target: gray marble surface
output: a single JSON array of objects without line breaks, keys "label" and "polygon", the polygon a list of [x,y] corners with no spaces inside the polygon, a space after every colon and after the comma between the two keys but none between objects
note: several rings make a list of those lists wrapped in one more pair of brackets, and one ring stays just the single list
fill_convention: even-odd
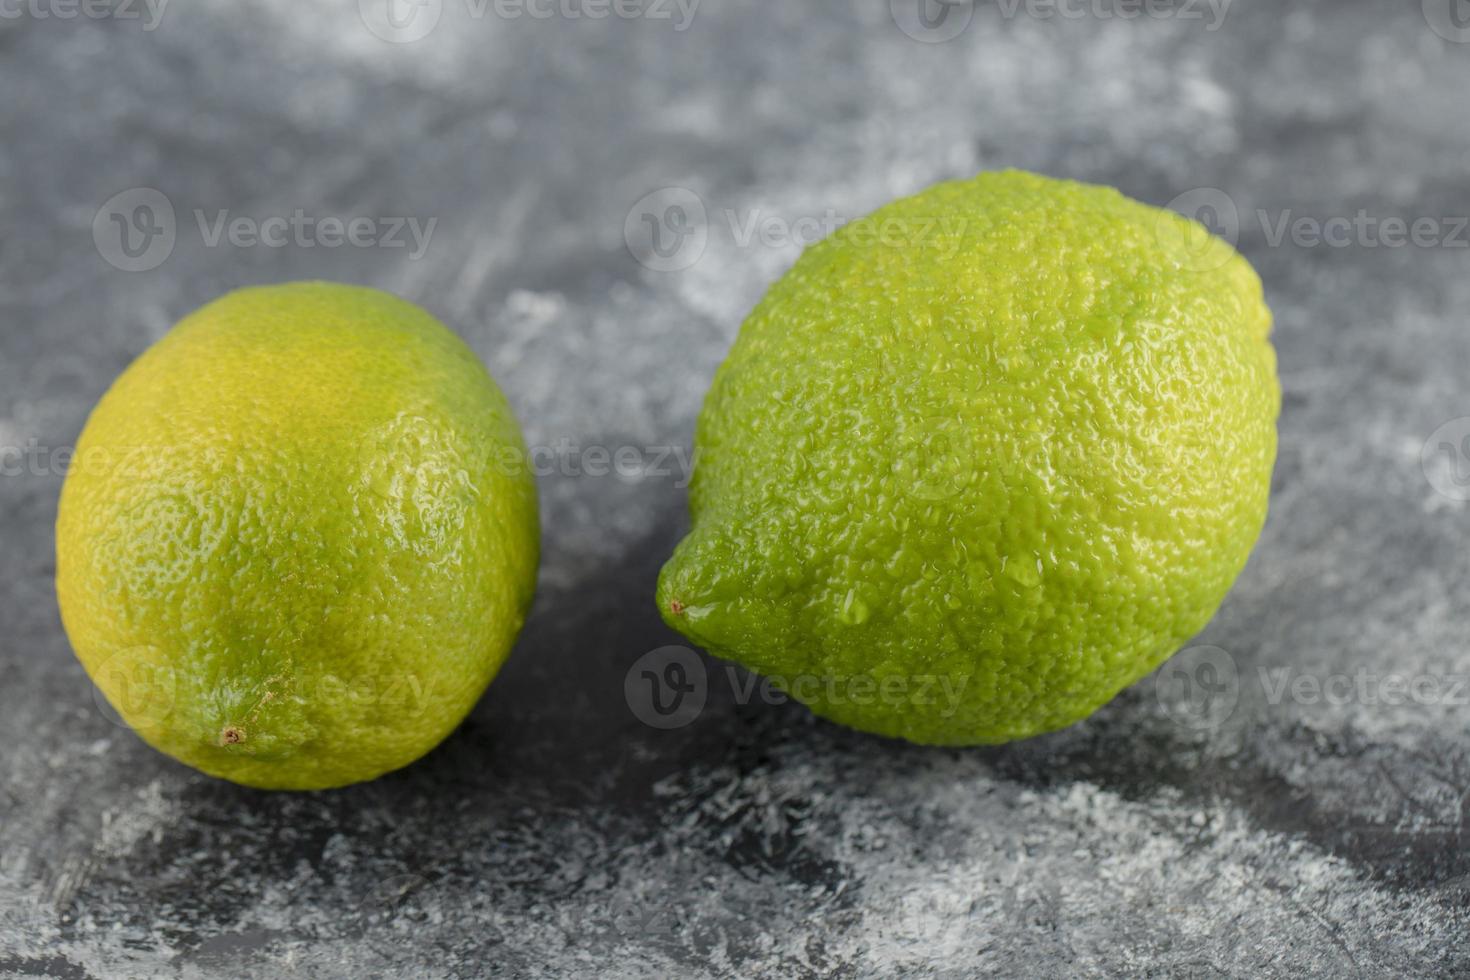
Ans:
[{"label": "gray marble surface", "polygon": [[[1449,977],[1470,975],[1470,245],[1470,5],[1462,0],[1215,1],[1001,0],[919,16],[911,1],[427,0],[387,21],[385,0],[91,4],[29,0],[0,10],[0,977],[922,976]],[[649,652],[676,642],[649,602],[657,570],[686,525],[682,459],[658,447],[687,447],[703,391],[745,313],[815,234],[935,181],[1007,165],[1114,185],[1137,198],[1210,216],[1258,266],[1274,308],[1285,397],[1272,517],[1252,564],[1197,645],[1084,724],[1031,742],[971,751],[925,750],[844,731],[748,692],[747,679],[699,656],[705,704],[668,729],[627,674]],[[232,286],[306,277],[375,284],[424,304],[464,336],[498,377],[543,456],[544,566],[536,609],[511,662],[466,724],[421,763],[369,785],[311,796],[256,793],[198,775],[151,751],[100,707],[57,621],[51,527],[68,447],[106,384],[180,316]],[[604,474],[596,448],[631,448],[638,466]],[[354,244],[334,246],[333,218],[367,217]]]}]

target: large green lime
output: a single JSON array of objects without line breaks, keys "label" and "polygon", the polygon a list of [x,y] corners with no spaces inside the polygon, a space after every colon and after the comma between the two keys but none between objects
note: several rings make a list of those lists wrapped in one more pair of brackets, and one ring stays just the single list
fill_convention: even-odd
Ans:
[{"label": "large green lime", "polygon": [[807,252],[751,315],[713,384],[698,426],[691,531],[662,572],[657,600],[667,622],[713,652],[771,677],[821,715],[862,729],[930,744],[988,743],[1036,735],[1083,719],[1163,661],[1209,621],[1245,563],[1265,520],[1280,398],[1260,280],[1245,260],[1190,220],[1126,199],[1113,190],[1010,171],[938,186],[847,226]]}]

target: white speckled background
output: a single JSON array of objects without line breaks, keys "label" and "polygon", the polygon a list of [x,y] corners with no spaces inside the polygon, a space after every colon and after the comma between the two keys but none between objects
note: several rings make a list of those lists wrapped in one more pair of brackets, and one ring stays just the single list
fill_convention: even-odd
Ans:
[{"label": "white speckled background", "polygon": [[[0,804],[0,977],[938,976],[1453,977],[1470,975],[1470,421],[1470,234],[1455,219],[1470,214],[1470,5],[1463,0],[1062,1],[932,5],[924,29],[911,0],[645,2],[644,16],[592,18],[599,0],[393,0],[413,44],[381,40],[386,0],[256,0],[70,8],[65,0],[0,5]],[[745,701],[722,665],[702,659],[708,706],[685,727],[657,731],[624,699],[624,675],[644,653],[675,641],[650,605],[654,576],[686,523],[678,457],[640,478],[573,473],[588,447],[687,447],[703,391],[745,313],[799,252],[801,235],[937,181],[1006,165],[1110,184],[1148,202],[1212,203],[1268,285],[1285,393],[1273,514],[1256,556],[1218,618],[1190,651],[1081,726],[1022,744],[972,751],[923,750],[832,728],[793,706]],[[316,277],[375,284],[426,305],[475,346],[510,395],[533,444],[561,449],[542,484],[547,547],[537,608],[510,665],[465,726],[421,763],[368,786],[317,795],[264,795],[205,778],[154,753],[108,718],[68,649],[55,609],[51,526],[67,447],[110,380],[181,315],[234,285]],[[292,216],[438,219],[426,248],[209,245],[195,218]],[[162,229],[132,188],[154,188],[173,210],[173,249],[146,271],[126,272],[112,215]],[[658,258],[638,235],[645,219],[694,232]],[[1302,219],[1354,223],[1332,243],[1274,230]],[[1388,248],[1380,238],[1391,218],[1428,221],[1419,243]]]}]

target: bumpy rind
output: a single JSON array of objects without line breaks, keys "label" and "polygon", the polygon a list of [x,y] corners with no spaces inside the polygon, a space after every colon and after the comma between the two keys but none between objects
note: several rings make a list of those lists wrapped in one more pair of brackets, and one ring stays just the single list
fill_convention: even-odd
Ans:
[{"label": "bumpy rind", "polygon": [[882,209],[808,250],[749,317],[709,393],[697,432],[698,467],[691,491],[692,530],[662,571],[656,600],[667,622],[713,652],[771,677],[819,714],[860,729],[928,744],[991,744],[1048,732],[1084,718],[1159,664],[1208,623],[1246,561],[1266,518],[1280,398],[1261,283],[1245,259],[1193,222],[1100,187],[1007,171],[938,186]]},{"label": "bumpy rind", "polygon": [[300,283],[232,292],[188,317],[122,375],[91,415],[63,491],[57,530],[57,583],[64,623],[77,655],[119,715],[153,746],[204,772],[260,788],[319,789],[362,781],[407,764],[431,749],[464,718],[506,658],[531,602],[538,558],[537,503],[520,431],[507,402],[474,354],[436,319],[412,304],[374,290],[324,283]]}]

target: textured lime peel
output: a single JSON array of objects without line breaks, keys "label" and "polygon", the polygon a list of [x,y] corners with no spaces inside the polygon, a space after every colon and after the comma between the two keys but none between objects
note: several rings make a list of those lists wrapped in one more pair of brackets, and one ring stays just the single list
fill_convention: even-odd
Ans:
[{"label": "textured lime peel", "polygon": [[886,207],[808,250],[750,316],[708,395],[695,438],[699,463],[691,489],[692,530],[662,571],[657,602],[668,623],[714,653],[769,676],[818,714],[860,729],[930,744],[991,744],[1048,732],[1083,719],[1166,659],[1210,620],[1246,561],[1265,521],[1280,399],[1261,283],[1247,261],[1192,221],[1127,199],[1112,189],[1005,171],[939,186]]},{"label": "textured lime peel", "polygon": [[155,747],[207,773],[258,787],[312,789],[358,782],[413,762],[444,738],[472,708],[507,656],[531,601],[538,557],[536,498],[522,437],[506,401],[472,351],[422,309],[378,291],[323,283],[305,283],[235,292],[187,317],[119,379],[88,421],[63,492],[58,525],[58,591],[65,626],[79,658],[122,720]]}]

